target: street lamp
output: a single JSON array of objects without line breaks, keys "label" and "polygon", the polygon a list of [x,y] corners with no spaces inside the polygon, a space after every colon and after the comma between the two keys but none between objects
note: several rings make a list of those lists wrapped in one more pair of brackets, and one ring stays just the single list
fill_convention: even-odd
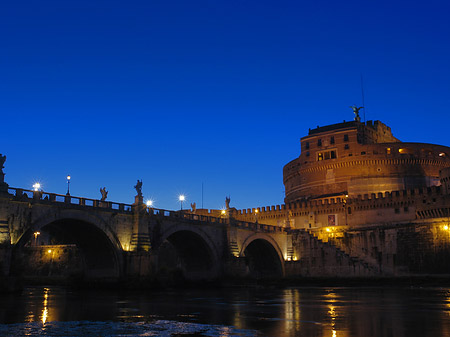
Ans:
[{"label": "street lamp", "polygon": [[67,183],[68,185],[67,194],[65,195],[70,196],[70,182],[71,176],[69,175],[67,175]]},{"label": "street lamp", "polygon": [[182,209],[183,201],[185,200],[185,196],[184,195],[180,195],[179,198],[179,199],[181,206],[181,211]]},{"label": "street lamp", "polygon": [[153,201],[151,200],[147,200],[146,204],[148,208],[149,206],[149,208],[152,207],[153,203]]},{"label": "street lamp", "polygon": [[38,183],[33,184],[33,187],[34,191],[38,191],[41,187],[40,183],[36,182]]},{"label": "street lamp", "polygon": [[40,236],[40,232],[35,232],[33,233],[35,240],[35,246],[37,246],[37,238],[39,234]]}]

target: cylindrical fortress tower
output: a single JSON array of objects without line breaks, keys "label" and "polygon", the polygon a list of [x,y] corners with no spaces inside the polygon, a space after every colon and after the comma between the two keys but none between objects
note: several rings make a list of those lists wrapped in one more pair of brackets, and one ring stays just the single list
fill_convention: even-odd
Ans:
[{"label": "cylindrical fortress tower", "polygon": [[365,123],[357,121],[351,121],[317,128],[309,131],[309,135],[301,139],[301,155],[286,165],[283,171],[283,177],[286,193],[285,199],[286,203],[298,200],[325,197],[344,195],[354,196],[373,193],[427,187],[440,184],[440,170],[450,167],[450,148],[445,146],[417,143],[403,143],[393,136],[390,128],[379,121]]}]

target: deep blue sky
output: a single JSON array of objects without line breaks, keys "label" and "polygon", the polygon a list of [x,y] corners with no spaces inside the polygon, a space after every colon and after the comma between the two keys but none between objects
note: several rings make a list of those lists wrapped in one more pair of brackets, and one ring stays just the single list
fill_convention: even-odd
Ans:
[{"label": "deep blue sky", "polygon": [[155,208],[179,209],[178,194],[187,194],[186,206],[195,201],[201,208],[201,187],[204,183],[204,208],[223,208],[225,196],[231,195],[231,206],[242,208],[279,204],[283,202],[282,166],[300,154],[299,140],[311,128],[353,119],[350,105],[361,104],[361,73],[364,79],[366,119],[380,120],[392,127],[395,136],[401,140],[449,145],[450,104],[450,6],[448,1],[249,1],[242,0],[164,1],[3,1],[0,7],[0,153],[8,155],[4,172],[10,186],[28,188],[39,179],[45,191],[65,194],[67,173],[72,174],[71,195],[100,198],[99,187],[107,186],[110,200],[133,203],[136,179],[143,179],[143,197],[155,199]]}]

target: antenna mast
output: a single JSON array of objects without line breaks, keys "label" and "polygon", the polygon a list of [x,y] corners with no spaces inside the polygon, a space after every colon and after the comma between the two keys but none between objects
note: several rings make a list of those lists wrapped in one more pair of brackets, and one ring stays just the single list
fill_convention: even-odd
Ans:
[{"label": "antenna mast", "polygon": [[363,76],[361,72],[361,85],[362,101],[362,106],[364,110],[363,109],[364,114],[363,117],[363,121],[366,122],[365,112],[366,112],[365,104],[364,99],[364,93],[363,80]]}]

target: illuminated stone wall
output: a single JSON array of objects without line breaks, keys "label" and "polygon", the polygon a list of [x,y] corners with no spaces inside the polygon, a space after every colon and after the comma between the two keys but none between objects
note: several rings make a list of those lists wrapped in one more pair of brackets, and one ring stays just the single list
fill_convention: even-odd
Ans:
[{"label": "illuminated stone wall", "polygon": [[15,260],[13,262],[15,271],[20,273],[23,277],[55,277],[64,278],[74,276],[81,277],[83,272],[83,259],[78,248],[74,245],[42,245],[40,246],[33,246],[27,247],[21,251],[22,256],[15,256]]},{"label": "illuminated stone wall", "polygon": [[321,241],[332,243],[351,256],[363,260],[373,266],[377,266],[384,275],[394,275],[398,276],[420,274],[448,274],[450,270],[450,218],[439,218],[417,223],[398,224],[393,226],[342,230],[337,229],[329,232],[323,231],[316,234]]}]

